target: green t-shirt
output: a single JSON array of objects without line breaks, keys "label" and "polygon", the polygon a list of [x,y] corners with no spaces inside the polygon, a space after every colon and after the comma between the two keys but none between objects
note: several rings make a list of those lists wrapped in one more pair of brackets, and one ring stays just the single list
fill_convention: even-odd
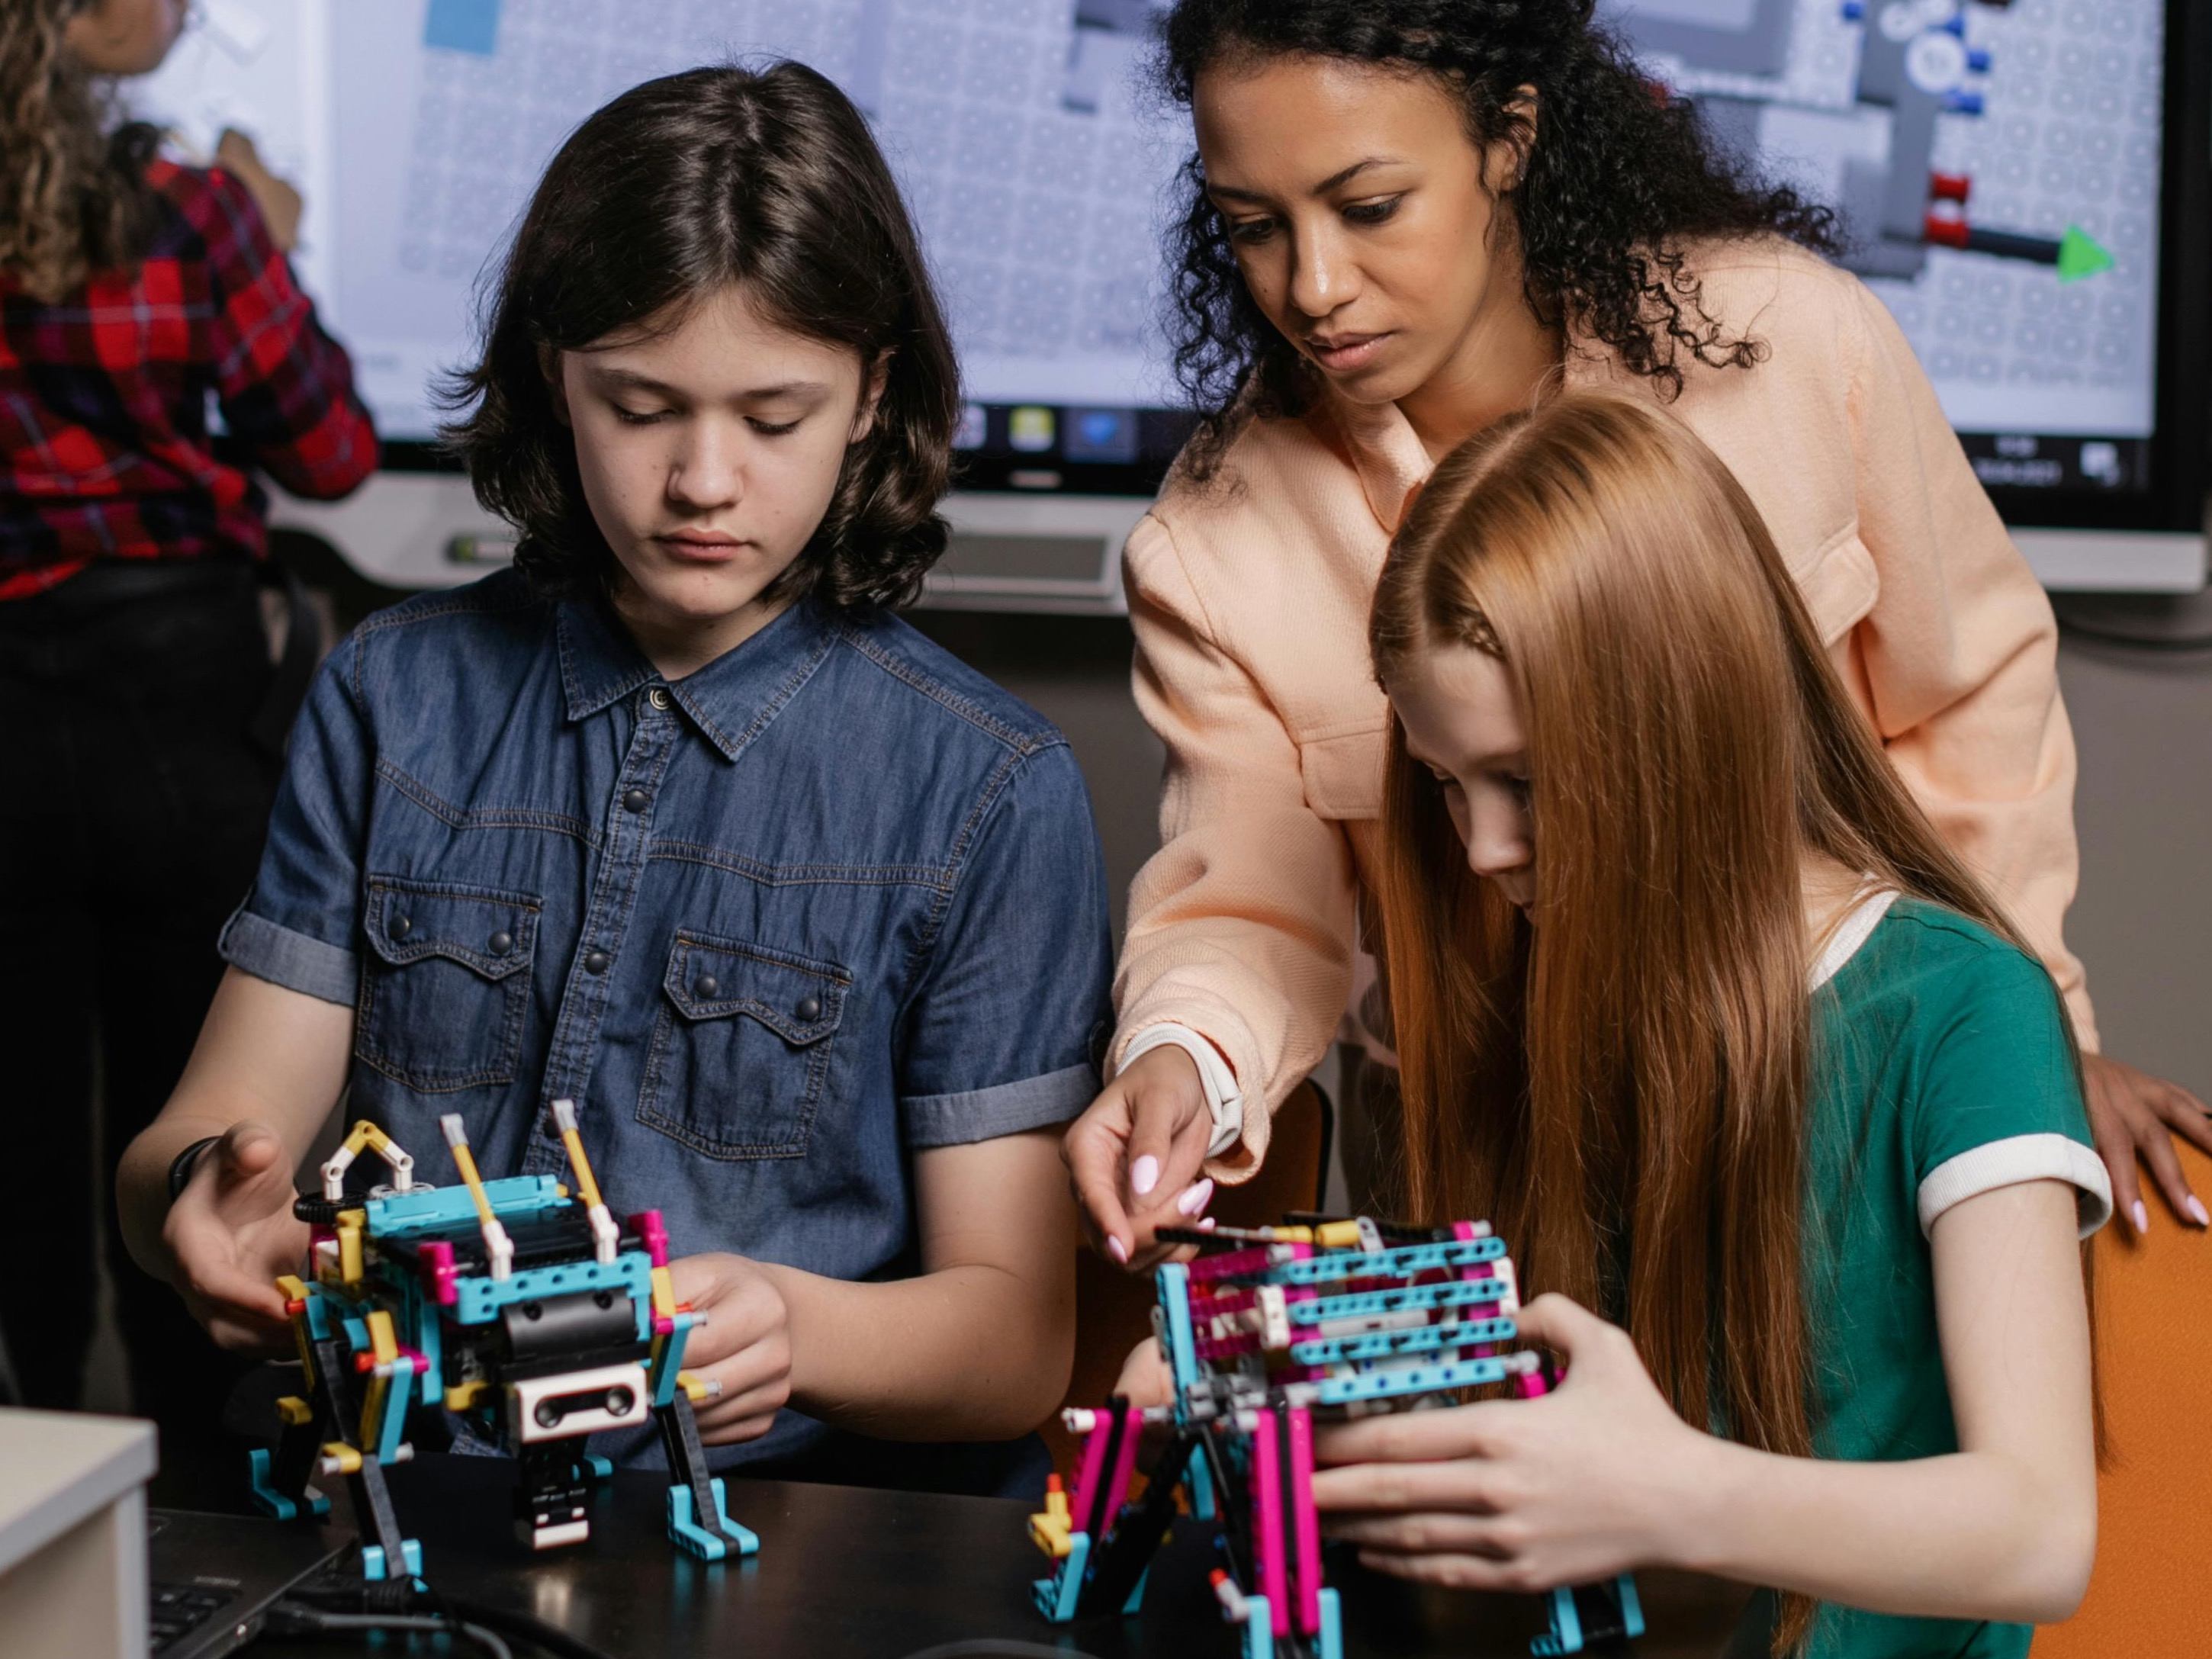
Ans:
[{"label": "green t-shirt", "polygon": [[[2029,1180],[2055,1177],[2078,1187],[2084,1233],[2104,1222],[2111,1209],[2108,1180],[2093,1147],[2062,1006],[2044,968],[1977,924],[1938,906],[1885,894],[1853,912],[1814,971],[1814,1087],[1808,1105],[1805,1273],[1814,1344],[1813,1422],[1817,1455],[1856,1462],[1917,1459],[1958,1449],[1939,1342],[1928,1231],[1944,1209],[1976,1194]],[[1889,1616],[1831,1605],[1822,1608],[1808,1651],[1811,1659],[1890,1659],[2026,1655],[2029,1626]],[[1744,1642],[1771,1604],[1756,1600],[1735,1651],[1765,1650]]]}]

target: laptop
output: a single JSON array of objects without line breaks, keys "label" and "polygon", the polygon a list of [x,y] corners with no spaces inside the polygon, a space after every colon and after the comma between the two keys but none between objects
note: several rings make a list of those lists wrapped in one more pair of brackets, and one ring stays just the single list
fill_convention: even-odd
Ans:
[{"label": "laptop", "polygon": [[343,1552],[353,1540],[346,1528],[327,1525],[295,1524],[255,1517],[152,1509],[148,1516],[151,1653],[153,1659],[219,1659],[255,1638],[269,1607],[301,1580],[316,1573]]}]

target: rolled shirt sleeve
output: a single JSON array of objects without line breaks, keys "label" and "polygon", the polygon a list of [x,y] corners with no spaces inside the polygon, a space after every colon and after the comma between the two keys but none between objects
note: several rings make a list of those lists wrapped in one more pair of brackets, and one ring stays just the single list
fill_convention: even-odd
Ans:
[{"label": "rolled shirt sleeve", "polygon": [[358,640],[349,637],[321,665],[294,729],[261,861],[252,890],[224,928],[218,947],[225,961],[259,978],[324,1000],[351,1006],[356,1000],[362,882],[360,864],[374,764],[374,744],[356,678],[361,666]]},{"label": "rolled shirt sleeve", "polygon": [[1079,1115],[1097,1092],[1097,1056],[1109,1028],[1111,942],[1103,856],[1082,776],[1066,743],[1057,741],[1012,759],[995,793],[987,799],[902,1022],[899,1072],[900,1109],[906,1143],[917,1149],[975,1142],[1065,1122]]}]

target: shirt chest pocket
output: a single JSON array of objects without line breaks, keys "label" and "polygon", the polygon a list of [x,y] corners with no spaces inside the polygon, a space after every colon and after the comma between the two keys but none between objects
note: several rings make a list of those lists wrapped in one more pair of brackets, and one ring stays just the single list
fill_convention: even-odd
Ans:
[{"label": "shirt chest pocket", "polygon": [[515,1076],[528,1007],[540,901],[529,894],[371,877],[364,916],[367,951],[357,1003],[355,1052],[360,1061],[415,1090],[435,1093],[508,1084]]},{"label": "shirt chest pocket", "polygon": [[851,978],[843,968],[752,944],[678,931],[671,951],[637,1110],[639,1121],[709,1158],[727,1161],[802,1157],[821,1101]]}]

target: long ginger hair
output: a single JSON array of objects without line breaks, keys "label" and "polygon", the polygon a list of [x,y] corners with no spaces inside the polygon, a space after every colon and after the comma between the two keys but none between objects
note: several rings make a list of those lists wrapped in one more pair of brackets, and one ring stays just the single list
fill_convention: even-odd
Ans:
[{"label": "long ginger hair", "polygon": [[[1686,426],[1620,394],[1572,393],[1491,426],[1441,463],[1394,542],[1373,607],[1371,650],[1384,687],[1419,653],[1469,647],[1501,659],[1516,690],[1528,749],[1535,849],[1534,924],[1470,871],[1437,784],[1394,726],[1383,813],[1380,900],[1387,980],[1403,1081],[1407,1194],[1418,1213],[1488,1217],[1513,1244],[1529,1285],[1563,1291],[1625,1323],[1668,1401],[1689,1422],[1776,1454],[1808,1455],[1811,1366],[1801,1240],[1806,1110],[1813,1061],[1801,864],[1807,849],[1962,915],[2018,945],[2018,934],[1909,797],[1843,687],[1756,508],[1725,466]],[[1811,1601],[1784,1597],[1779,1646],[1795,1647],[1810,1625]]]},{"label": "long ginger hair", "polygon": [[159,132],[144,124],[125,123],[110,132],[106,95],[65,45],[66,27],[87,0],[9,0],[0,9],[0,270],[14,276],[25,292],[45,303],[57,302],[94,272],[131,266],[141,257],[154,210],[143,169],[157,147]]}]

